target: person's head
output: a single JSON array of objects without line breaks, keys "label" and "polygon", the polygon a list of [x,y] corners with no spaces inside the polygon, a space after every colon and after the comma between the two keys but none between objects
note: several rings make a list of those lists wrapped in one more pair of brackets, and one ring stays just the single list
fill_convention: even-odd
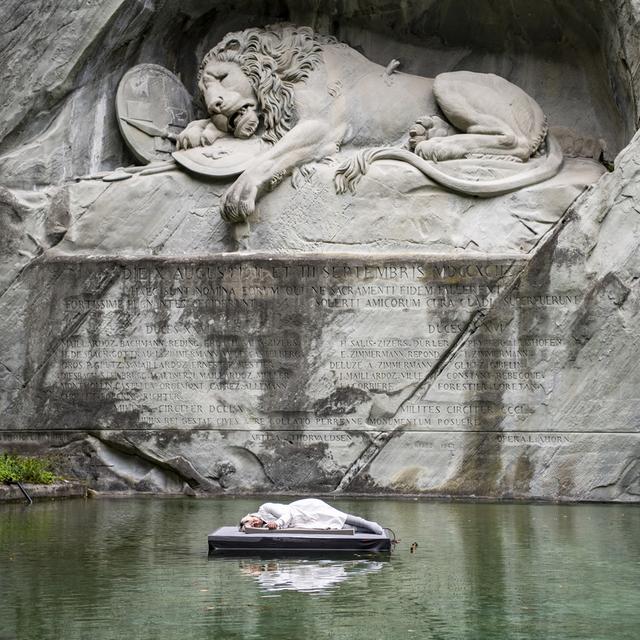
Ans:
[{"label": "person's head", "polygon": [[245,526],[256,528],[265,526],[265,521],[260,518],[257,513],[250,513],[243,517],[240,522],[240,527],[241,529]]}]

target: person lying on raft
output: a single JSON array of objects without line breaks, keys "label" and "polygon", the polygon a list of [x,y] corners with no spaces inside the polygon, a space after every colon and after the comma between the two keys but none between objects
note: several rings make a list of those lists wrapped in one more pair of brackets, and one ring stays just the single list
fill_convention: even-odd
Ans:
[{"label": "person lying on raft", "polygon": [[240,530],[245,526],[254,527],[266,527],[270,529],[305,528],[310,529],[342,529],[346,525],[354,528],[359,533],[372,533],[381,535],[385,532],[380,525],[357,516],[341,512],[323,501],[318,499],[309,498],[295,501],[287,505],[275,503],[266,503],[260,506],[258,512],[248,514],[240,520]]}]

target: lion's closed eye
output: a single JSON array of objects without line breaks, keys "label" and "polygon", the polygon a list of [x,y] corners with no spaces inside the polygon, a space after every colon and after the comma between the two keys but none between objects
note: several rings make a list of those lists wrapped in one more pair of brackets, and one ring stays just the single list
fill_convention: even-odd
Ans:
[{"label": "lion's closed eye", "polygon": [[203,80],[205,86],[212,81],[217,81],[219,82],[225,79],[229,74],[226,72],[214,73],[209,71],[204,73]]}]

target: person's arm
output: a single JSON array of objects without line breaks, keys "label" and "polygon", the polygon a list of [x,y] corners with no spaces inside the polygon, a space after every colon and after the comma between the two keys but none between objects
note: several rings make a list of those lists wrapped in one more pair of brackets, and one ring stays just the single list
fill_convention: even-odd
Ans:
[{"label": "person's arm", "polygon": [[266,503],[261,505],[258,512],[261,518],[266,522],[268,527],[270,522],[275,522],[277,528],[287,528],[290,524],[292,517],[291,509],[286,505],[275,503]]}]

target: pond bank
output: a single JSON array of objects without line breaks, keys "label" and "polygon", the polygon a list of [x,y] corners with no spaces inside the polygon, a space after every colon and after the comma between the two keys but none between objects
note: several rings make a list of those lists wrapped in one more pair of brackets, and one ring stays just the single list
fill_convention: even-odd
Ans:
[{"label": "pond bank", "polygon": [[[34,500],[44,500],[74,498],[83,498],[87,496],[87,488],[85,484],[78,482],[57,482],[47,485],[42,484],[22,483],[22,485],[29,496]],[[17,484],[3,484],[0,484],[0,503],[9,502],[24,501],[25,497]]]}]

